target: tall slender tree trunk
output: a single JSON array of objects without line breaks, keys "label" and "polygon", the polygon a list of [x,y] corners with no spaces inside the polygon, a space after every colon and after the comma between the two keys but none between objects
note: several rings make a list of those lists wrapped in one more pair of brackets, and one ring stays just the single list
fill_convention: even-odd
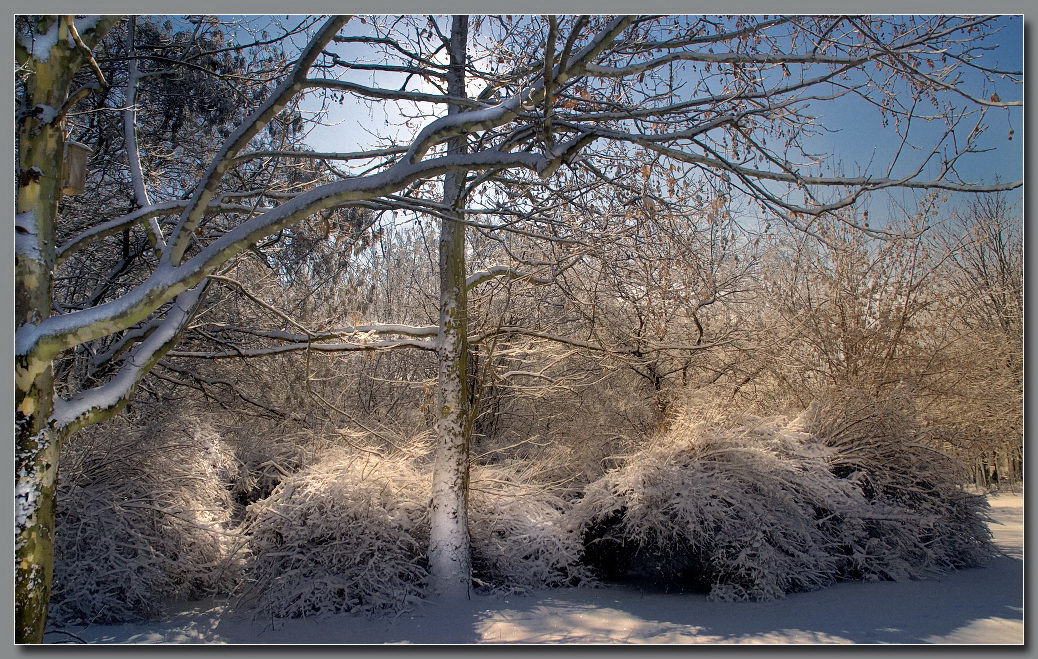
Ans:
[{"label": "tall slender tree trunk", "polygon": [[[456,213],[454,219],[442,219],[439,244],[440,306],[438,361],[439,420],[436,425],[436,435],[429,558],[434,594],[445,599],[467,598],[471,583],[471,556],[467,509],[469,477],[469,444],[473,418],[468,395],[467,366],[468,355],[465,227]],[[465,96],[464,70],[468,25],[468,16],[453,16],[450,41],[450,68],[448,74],[448,93],[453,96]],[[444,203],[456,209],[460,203],[465,181],[465,172],[450,172],[444,178]],[[448,143],[448,153],[463,153],[466,147],[465,136],[458,136]],[[451,114],[461,111],[456,105],[447,110]]]},{"label": "tall slender tree trunk", "polygon": [[[15,237],[15,326],[28,322],[38,323],[50,315],[52,274],[55,263],[55,218],[61,191],[64,138],[63,122],[54,115],[64,105],[78,54],[68,46],[68,28],[63,21],[57,27],[57,43],[45,59],[33,59],[28,83],[26,113],[19,118]],[[59,444],[57,435],[48,422],[53,407],[53,377],[50,365],[34,376],[25,359],[15,361],[15,638],[17,643],[41,643],[52,581],[55,496]]]}]

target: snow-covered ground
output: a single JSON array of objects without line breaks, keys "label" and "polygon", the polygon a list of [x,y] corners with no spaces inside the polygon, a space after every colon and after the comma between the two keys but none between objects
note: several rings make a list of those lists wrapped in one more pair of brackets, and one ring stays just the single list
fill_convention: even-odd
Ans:
[{"label": "snow-covered ground", "polygon": [[[191,603],[164,621],[66,629],[78,638],[91,643],[253,643],[257,644],[508,643],[727,643],[750,644],[789,643],[950,643],[1023,644],[1023,495],[1003,494],[991,498],[994,540],[1006,553],[984,568],[959,571],[940,580],[899,583],[846,583],[818,592],[797,594],[772,602],[724,603],[708,601],[704,595],[649,593],[626,587],[543,591],[524,596],[476,597],[460,606],[429,605],[391,620],[336,616],[313,619],[256,620],[218,600]],[[48,632],[47,642],[69,642],[68,634]]]}]

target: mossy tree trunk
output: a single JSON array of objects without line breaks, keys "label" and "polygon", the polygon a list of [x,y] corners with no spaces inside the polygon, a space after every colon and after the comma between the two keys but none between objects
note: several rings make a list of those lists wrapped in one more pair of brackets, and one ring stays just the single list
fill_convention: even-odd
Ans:
[{"label": "mossy tree trunk", "polygon": [[[467,509],[469,477],[469,446],[473,417],[468,394],[467,363],[469,350],[467,332],[468,305],[466,283],[465,227],[456,213],[454,219],[442,219],[439,245],[440,305],[438,361],[439,418],[435,431],[436,442],[432,494],[432,507],[429,558],[434,594],[445,599],[467,598],[471,582],[471,556]],[[465,95],[464,69],[468,27],[468,16],[454,16],[450,35],[450,67],[448,75],[448,94],[459,97]],[[444,203],[455,210],[461,204],[465,178],[465,172],[451,172],[444,176]],[[448,153],[464,153],[467,139],[462,134],[448,143]],[[459,107],[452,104],[448,113],[458,113]]]},{"label": "mossy tree trunk", "polygon": [[[50,315],[52,278],[55,261],[55,219],[62,186],[62,166],[64,143],[63,107],[68,100],[73,75],[84,62],[84,55],[71,39],[69,18],[52,16],[38,19],[35,27],[40,35],[57,34],[54,44],[47,53],[18,48],[18,62],[29,70],[26,82],[26,102],[18,118],[18,149],[15,238],[15,327],[23,323],[37,323]],[[54,401],[52,369],[48,367],[31,376],[26,357],[15,360],[15,638],[16,643],[42,642],[53,571],[53,541],[59,437],[49,421]],[[85,46],[93,46],[118,19],[105,18],[80,35]]]}]

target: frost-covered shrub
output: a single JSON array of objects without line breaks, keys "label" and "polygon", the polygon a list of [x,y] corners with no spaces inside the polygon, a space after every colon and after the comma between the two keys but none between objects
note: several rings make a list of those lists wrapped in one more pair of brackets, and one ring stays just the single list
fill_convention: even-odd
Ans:
[{"label": "frost-covered shrub", "polygon": [[[324,453],[314,464],[284,479],[271,496],[248,507],[245,526],[250,550],[246,563],[247,593],[261,611],[283,618],[335,612],[366,614],[396,613],[426,597],[431,469],[421,455],[399,453],[386,457],[339,447]],[[590,579],[589,570],[579,562],[582,547],[579,535],[565,525],[562,512],[566,502],[555,492],[539,485],[519,465],[473,466],[470,478],[469,515],[475,584],[495,589],[519,590],[575,584]]]},{"label": "frost-covered shrub", "polygon": [[792,591],[816,588],[833,582],[837,565],[832,538],[817,518],[836,502],[847,507],[854,496],[853,486],[830,477],[822,456],[803,434],[780,419],[766,421],[757,419],[740,428],[716,427],[705,419],[686,417],[676,419],[669,432],[629,457],[625,465],[588,486],[573,511],[573,519],[584,532],[587,560],[615,578],[628,572],[664,584],[709,588],[713,597],[728,599],[768,599]]},{"label": "frost-covered shrub", "polygon": [[813,404],[803,416],[804,427],[828,448],[830,468],[835,476],[853,482],[873,508],[889,508],[890,515],[860,516],[865,538],[851,548],[851,559],[844,567],[848,577],[898,580],[936,576],[948,570],[981,565],[992,553],[985,498],[964,490],[969,475],[963,464],[929,445],[907,398],[897,395],[879,401],[851,390],[833,393],[825,401]]},{"label": "frost-covered shrub", "polygon": [[591,580],[590,570],[580,562],[582,543],[579,534],[566,524],[563,514],[568,504],[557,492],[541,483],[524,463],[513,464],[472,467],[470,478],[469,515],[474,579],[486,587],[518,591],[533,588],[570,586]]},{"label": "frost-covered shrub", "polygon": [[307,463],[308,453],[312,453],[319,442],[326,449],[324,440],[284,425],[275,425],[271,427],[251,425],[226,434],[226,441],[232,448],[242,466],[236,479],[231,485],[232,494],[239,505],[246,506],[268,496],[285,477],[299,470]]},{"label": "frost-covered shrub", "polygon": [[397,611],[420,600],[428,577],[424,559],[428,540],[428,477],[418,472],[406,458],[380,456],[339,448],[326,451],[314,464],[284,479],[269,497],[250,506],[246,518],[250,555],[246,561],[247,595],[254,599],[259,610],[283,618],[339,612],[370,614]]},{"label": "frost-covered shrub", "polygon": [[233,505],[226,485],[235,478],[238,464],[217,433],[201,422],[168,414],[138,425],[125,416],[75,435],[62,448],[55,541],[55,569],[49,619],[55,623],[106,623],[150,618],[161,613],[164,602],[171,598],[194,597],[231,588],[235,575],[230,517]]},{"label": "frost-covered shrub", "polygon": [[984,499],[964,493],[954,464],[916,443],[909,420],[884,404],[844,410],[833,399],[826,407],[816,406],[796,420],[744,418],[737,423],[685,416],[676,419],[668,432],[628,458],[625,464],[587,487],[570,520],[584,535],[586,560],[610,577],[637,576],[666,584],[708,588],[713,599],[768,599],[850,578],[893,579],[930,577],[947,569],[979,564],[992,551],[983,515]]}]

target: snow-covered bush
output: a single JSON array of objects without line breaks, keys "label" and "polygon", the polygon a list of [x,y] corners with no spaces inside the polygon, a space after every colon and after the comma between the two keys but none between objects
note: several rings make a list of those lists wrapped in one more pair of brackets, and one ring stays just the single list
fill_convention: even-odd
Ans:
[{"label": "snow-covered bush", "polygon": [[822,457],[796,428],[790,428],[782,419],[751,421],[744,427],[713,426],[708,420],[686,416],[675,420],[669,432],[629,457],[625,465],[586,487],[584,498],[574,506],[573,519],[585,535],[587,561],[615,578],[629,572],[658,583],[710,588],[712,596],[727,599],[769,599],[787,592],[821,587],[833,581],[837,566],[832,543],[816,516],[835,501],[847,504],[854,494],[851,484],[830,478]]},{"label": "snow-covered bush", "polygon": [[149,618],[162,612],[164,602],[172,598],[193,597],[230,588],[235,578],[231,516],[232,503],[227,486],[236,476],[238,464],[217,433],[201,422],[167,413],[137,424],[126,415],[77,434],[62,447],[55,540],[55,568],[50,613],[52,623],[114,622]]},{"label": "snow-covered bush", "polygon": [[[284,479],[271,496],[248,507],[245,526],[250,550],[246,561],[247,597],[262,611],[282,618],[337,612],[368,614],[396,613],[423,599],[428,578],[426,554],[429,539],[431,467],[422,455],[397,453],[387,456],[339,447],[325,452],[314,464]],[[562,513],[565,502],[558,494],[530,479],[533,475],[517,464],[472,467],[469,507],[474,582],[489,588],[516,590],[567,585],[590,579],[589,570],[579,562],[582,547],[579,536],[565,525]]]},{"label": "snow-covered bush", "polygon": [[584,534],[585,560],[610,577],[637,576],[666,584],[708,588],[713,599],[769,599],[795,591],[815,589],[844,578],[893,579],[930,577],[947,569],[979,564],[992,551],[983,514],[984,499],[964,492],[954,464],[916,441],[912,423],[889,404],[841,406],[838,396],[824,406],[814,406],[794,421],[745,417],[737,422],[684,415],[675,420],[669,431],[626,459],[625,464],[588,486],[572,512],[571,523]]},{"label": "snow-covered bush", "polygon": [[401,610],[421,599],[427,579],[425,552],[428,540],[428,478],[416,470],[408,460],[398,457],[383,457],[360,451],[339,448],[326,451],[314,464],[283,480],[269,497],[250,506],[246,518],[250,555],[246,561],[247,597],[254,599],[259,610],[281,618],[340,612],[373,614]]},{"label": "snow-covered bush", "polygon": [[992,553],[986,513],[986,499],[963,489],[969,478],[966,466],[931,446],[916,419],[909,399],[900,394],[877,400],[852,390],[834,392],[822,402],[815,403],[802,415],[804,427],[828,448],[830,468],[835,476],[854,482],[873,508],[888,508],[896,512],[888,516],[860,517],[866,538],[856,545],[845,568],[848,577],[898,580],[936,576],[948,570],[981,565]]},{"label": "snow-covered bush", "polygon": [[327,443],[320,437],[285,424],[268,426],[253,423],[246,427],[230,430],[225,434],[226,443],[231,447],[242,466],[236,479],[231,485],[232,494],[239,505],[245,506],[268,496],[284,478],[300,469],[305,465],[319,443],[324,449]]},{"label": "snow-covered bush", "polygon": [[563,513],[568,507],[567,502],[552,488],[542,483],[528,463],[516,462],[504,465],[473,466],[470,477],[469,516],[474,580],[489,588],[519,591],[531,588],[573,586],[591,579],[590,570],[580,562],[582,547],[580,535],[567,525]]}]

